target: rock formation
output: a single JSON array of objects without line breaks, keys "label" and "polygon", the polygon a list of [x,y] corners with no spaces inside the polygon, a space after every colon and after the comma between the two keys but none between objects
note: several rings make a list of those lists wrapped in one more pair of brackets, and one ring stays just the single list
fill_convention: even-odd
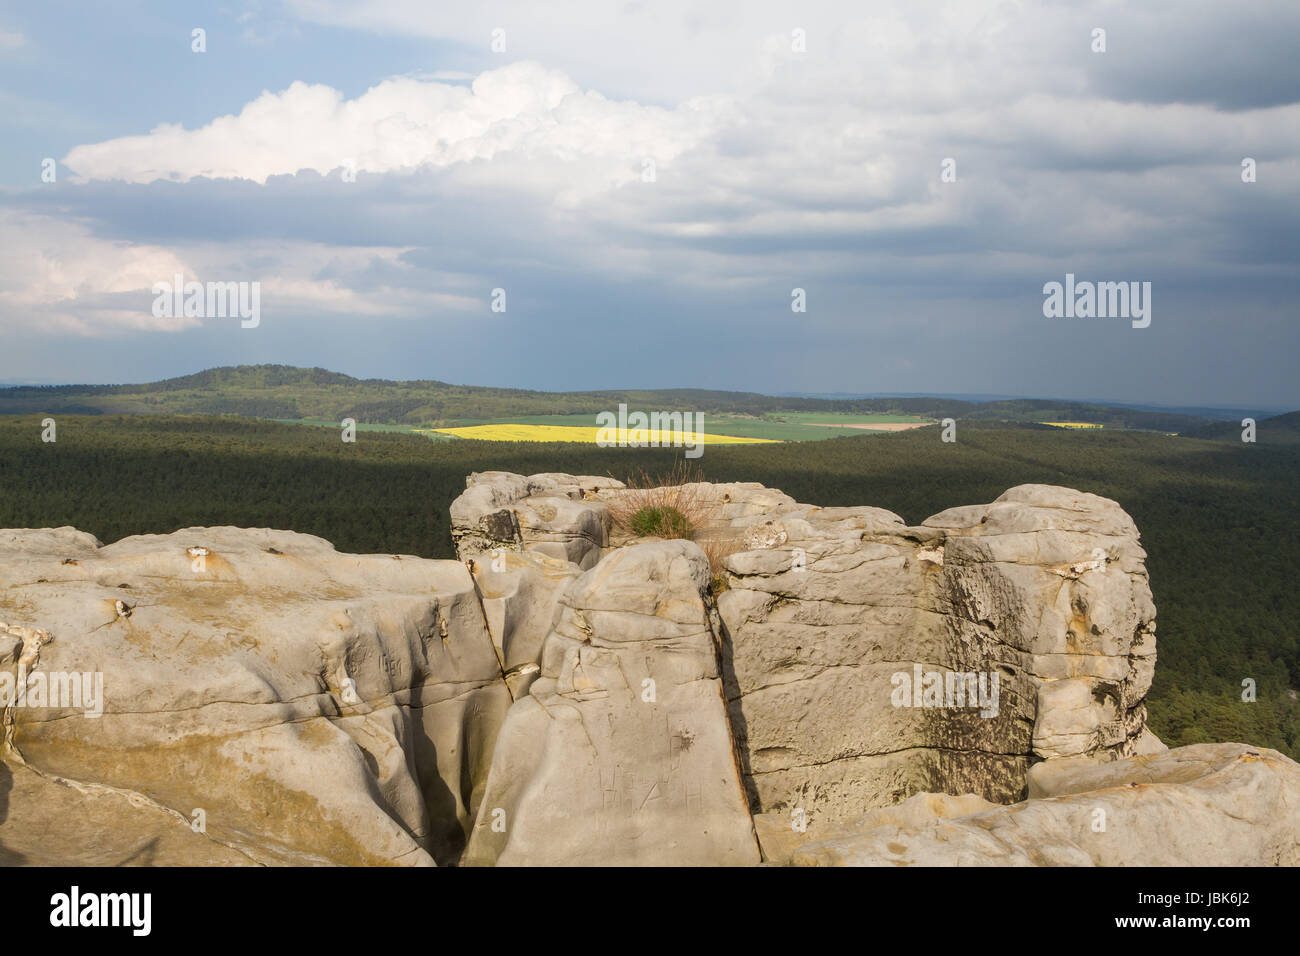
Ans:
[{"label": "rock formation", "polygon": [[1109,763],[1075,760],[1057,769],[1052,761],[1042,764],[1052,785],[1039,798],[949,819],[890,821],[796,849],[792,857],[794,865],[1159,866],[1298,866],[1300,857],[1300,766],[1276,751],[1237,744],[1192,745],[1152,757],[1132,757]]},{"label": "rock formation", "polygon": [[[914,528],[882,508],[817,508],[756,484],[702,485],[709,535],[739,549],[722,563],[727,587],[717,597],[729,715],[753,812],[799,809],[822,818],[845,819],[923,791],[975,792],[1002,803],[1024,796],[1028,768],[1035,759],[1094,754],[1127,755],[1142,748],[1146,695],[1155,661],[1154,614],[1137,528],[1116,502],[1066,489],[1032,485],[1012,489],[990,505],[950,509]],[[608,520],[607,503],[624,492],[592,479],[550,475],[528,478],[476,474],[453,509],[459,541],[474,540],[475,548],[550,550],[559,541],[583,543],[572,558],[590,564],[603,547],[628,543]],[[958,691],[972,688],[956,674],[974,675],[998,701],[988,708],[947,706],[949,674]],[[925,685],[932,674],[944,682],[938,707],[926,698]],[[543,539],[536,530],[539,512],[549,518]],[[896,688],[909,704],[896,706]]]},{"label": "rock formation", "polygon": [[[72,529],[0,532],[0,615],[37,621],[53,638],[39,644],[12,623],[1,631],[22,642],[26,673],[79,675],[77,700],[69,700],[67,684],[4,710],[6,742],[13,756],[52,780],[65,779],[96,792],[127,791],[191,824],[198,810],[209,838],[258,862],[425,863],[455,859],[463,847],[498,728],[511,699],[473,580],[463,563],[391,555],[345,556],[317,537],[277,531],[207,528],[128,538],[108,546]],[[83,699],[101,674],[102,701]],[[18,661],[0,645],[0,660]]]},{"label": "rock formation", "polygon": [[[752,483],[694,485],[700,520],[695,541],[638,539],[618,520],[631,492],[608,477],[476,473],[450,510],[460,561],[339,553],[318,537],[263,529],[201,528],[129,538],[107,546],[72,528],[0,532],[0,722],[0,863],[671,864],[675,865],[965,863],[969,864],[1296,863],[1298,766],[1276,752],[1228,744],[1166,751],[1145,727],[1145,698],[1155,666],[1154,610],[1136,526],[1115,501],[1042,484],[1015,487],[990,504],[952,508],[914,527],[882,508],[820,508]],[[86,841],[44,845],[30,837],[46,808],[80,806]]]},{"label": "rock formation", "polygon": [[528,695],[512,707],[503,726],[466,862],[510,864],[756,864],[760,858],[735,759],[718,665],[719,647],[707,604],[710,570],[701,549],[686,541],[670,541],[617,550],[565,588],[554,624],[542,647],[541,673]]}]

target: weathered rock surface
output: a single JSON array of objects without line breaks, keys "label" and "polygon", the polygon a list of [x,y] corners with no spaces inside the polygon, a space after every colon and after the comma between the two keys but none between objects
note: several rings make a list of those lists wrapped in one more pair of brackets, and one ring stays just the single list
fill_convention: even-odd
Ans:
[{"label": "weathered rock surface", "polygon": [[[511,700],[471,576],[461,563],[387,555],[341,555],[322,539],[287,532],[210,528],[128,538],[107,547],[72,529],[0,533],[0,617],[9,619],[10,650],[0,647],[12,688],[17,668],[12,638],[21,639],[27,671],[102,676],[101,716],[86,716],[92,706],[44,706],[31,690],[26,705],[5,707],[3,718],[10,753],[46,776],[133,792],[188,819],[204,810],[208,838],[260,862],[417,863],[457,858],[488,771],[496,731]],[[46,642],[25,636],[29,625],[49,633]]]},{"label": "weathered rock surface", "polygon": [[[700,543],[639,539],[614,521],[634,492],[607,477],[475,473],[451,509],[460,562],[338,553],[324,540],[290,532],[203,527],[107,545],[71,528],[0,532],[0,862],[263,864],[758,864],[1197,864],[1298,863],[1297,765],[1275,752],[1228,744],[1168,751],[1145,727],[1145,699],[1155,663],[1154,614],[1137,528],[1116,502],[1060,487],[1019,485],[990,504],[952,508],[914,527],[882,508],[818,508],[752,482],[694,486]],[[119,820],[113,834],[97,838],[74,826],[53,842],[38,835],[53,817],[78,810],[87,831]],[[56,700],[78,674],[93,699]],[[6,695],[33,674],[21,704]]]},{"label": "weathered rock surface", "polygon": [[877,826],[856,834],[806,845],[793,852],[794,865],[1131,866],[1300,866],[1300,765],[1276,751],[1227,743],[1181,747],[1155,757],[1133,757],[1111,762],[1087,760],[1049,761],[1035,767],[1039,792],[1055,794],[958,818],[927,823]]},{"label": "weathered rock surface", "polygon": [[488,472],[469,475],[466,491],[451,504],[452,535],[462,559],[499,551],[531,551],[578,564],[584,570],[594,565],[607,541],[610,522],[604,507],[588,499],[597,489],[622,487],[621,483],[608,477],[543,474],[526,477],[504,472]]},{"label": "weathered rock surface", "polygon": [[539,674],[542,644],[550,630],[559,596],[570,581],[581,572],[573,563],[534,552],[511,552],[501,550],[466,562],[479,590],[486,624],[513,699],[523,696]]},{"label": "weathered rock surface", "polygon": [[706,602],[710,575],[706,556],[691,542],[671,541],[616,550],[570,584],[560,599],[560,612],[542,648],[541,676],[507,714],[465,862],[470,864],[529,865],[738,865],[758,863],[759,854],[736,763],[717,666],[718,650]]},{"label": "weathered rock surface", "polygon": [[917,793],[898,804],[873,810],[850,820],[809,819],[797,809],[788,815],[774,812],[756,814],[754,820],[765,862],[777,865],[789,865],[795,852],[802,846],[855,837],[875,828],[890,825],[915,828],[933,821],[967,816],[998,806],[973,794],[954,796],[943,793]]},{"label": "weathered rock surface", "polygon": [[190,820],[140,799],[139,795],[48,780],[23,764],[0,760],[0,866],[254,866],[250,857],[193,831]]},{"label": "weathered rock surface", "polygon": [[[692,486],[708,512],[701,539],[724,542],[726,589],[717,598],[729,712],[753,812],[805,811],[810,818],[846,820],[926,791],[972,792],[999,803],[1021,799],[1034,760],[1106,753],[1119,757],[1138,752],[1155,657],[1154,614],[1138,532],[1129,516],[1113,501],[1064,488],[1036,485],[1014,487],[992,504],[950,509],[913,528],[883,508],[818,508],[752,482]],[[533,513],[562,490],[570,506],[547,525],[547,536],[582,543],[582,561],[633,538],[609,522],[609,504],[629,492],[611,484],[592,488],[594,478],[477,474],[452,511],[462,541],[480,542],[474,528],[534,525]],[[982,679],[990,706],[968,707],[948,687],[975,695]],[[516,546],[530,551],[551,544],[519,536]],[[922,691],[930,680],[942,681],[937,698]]]}]

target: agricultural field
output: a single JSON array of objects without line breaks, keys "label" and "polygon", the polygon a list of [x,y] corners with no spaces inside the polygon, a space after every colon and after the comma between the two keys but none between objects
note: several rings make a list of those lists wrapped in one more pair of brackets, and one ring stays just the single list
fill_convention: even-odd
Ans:
[{"label": "agricultural field", "polygon": [[769,414],[766,418],[775,421],[823,426],[829,425],[875,427],[886,425],[904,425],[912,427],[935,423],[937,419],[916,415],[911,415],[880,413],[851,413],[828,411],[785,411]]},{"label": "agricultural field", "polygon": [[[610,430],[588,425],[564,425],[517,423],[497,423],[459,427],[415,430],[420,434],[447,435],[458,438],[492,441],[597,443],[605,432],[607,436]],[[680,447],[687,444],[758,444],[771,443],[774,439],[732,436],[709,431],[706,424],[705,430],[699,433],[648,428],[644,429],[628,428],[625,436],[629,445],[647,445],[655,447]]]},{"label": "agricultural field", "polygon": [[817,441],[829,438],[868,435],[905,430],[935,423],[935,419],[918,416],[880,413],[803,412],[797,411],[783,411],[765,414],[761,419],[729,417],[720,421],[718,427],[725,427],[730,433],[740,435],[754,435],[784,441]]},{"label": "agricultural field", "polygon": [[[705,444],[755,444],[777,442],[821,441],[832,438],[880,434],[933,424],[932,420],[915,416],[863,413],[808,413],[791,412],[759,416],[702,414]],[[358,423],[356,431],[382,431],[422,435],[433,440],[470,440],[595,443],[599,429],[594,414],[513,416],[507,419],[464,418],[431,425],[379,424]],[[321,419],[270,419],[278,423],[340,428],[340,422]],[[676,434],[675,439],[665,436],[662,445],[682,444],[682,435]],[[653,441],[660,436],[650,434],[646,441]]]},{"label": "agricultural field", "polygon": [[[816,413],[783,412],[760,415],[703,414],[703,430],[709,443],[724,444],[813,441],[908,429],[932,423],[930,419],[912,416],[866,413]],[[595,414],[515,416],[508,419],[459,419],[443,426],[410,429],[423,434],[492,440],[594,442],[596,433]]]}]

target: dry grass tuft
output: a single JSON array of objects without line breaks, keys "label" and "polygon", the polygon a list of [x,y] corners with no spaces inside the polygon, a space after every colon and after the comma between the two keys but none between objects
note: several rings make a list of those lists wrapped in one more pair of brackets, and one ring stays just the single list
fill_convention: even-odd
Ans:
[{"label": "dry grass tuft", "polygon": [[726,558],[741,549],[736,537],[719,534],[711,525],[712,514],[717,505],[703,485],[706,480],[700,468],[678,458],[668,475],[651,476],[643,469],[625,480],[626,489],[605,499],[611,519],[618,528],[630,536],[694,540],[709,559],[715,591],[725,588],[722,565]]},{"label": "dry grass tuft", "polygon": [[741,543],[737,537],[708,537],[698,540],[697,544],[701,547],[709,561],[712,577],[713,592],[717,593],[727,589],[727,585],[723,565],[727,558],[741,549]]},{"label": "dry grass tuft", "polygon": [[666,476],[652,477],[643,468],[625,480],[626,488],[607,499],[608,511],[615,525],[628,534],[641,537],[650,532],[659,537],[693,539],[698,531],[706,525],[713,507],[700,485],[705,479],[698,466],[691,465],[679,458]]}]

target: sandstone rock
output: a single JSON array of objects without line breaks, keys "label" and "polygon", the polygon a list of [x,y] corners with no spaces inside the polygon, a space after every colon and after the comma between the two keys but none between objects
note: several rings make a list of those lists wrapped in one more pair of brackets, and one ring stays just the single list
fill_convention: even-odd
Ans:
[{"label": "sandstone rock", "polygon": [[[1145,727],[1145,698],[1155,664],[1154,613],[1136,527],[1115,501],[1042,484],[1015,487],[990,504],[952,508],[913,528],[883,508],[818,508],[752,482],[690,485],[703,516],[699,539],[724,567],[717,597],[706,555],[690,541],[644,542],[610,520],[630,491],[608,477],[494,473],[472,474],[451,512],[460,562],[339,554],[324,540],[287,532],[210,528],[126,539],[108,547],[72,528],[0,532],[0,679],[34,668],[104,674],[103,716],[72,707],[4,707],[7,760],[41,782],[14,789],[23,802],[53,786],[108,808],[123,799],[140,814],[96,859],[128,859],[136,837],[206,809],[204,844],[168,832],[167,858],[261,863],[742,864],[773,862],[894,860],[953,862],[1076,863],[1110,856],[1063,826],[1043,805],[1076,798],[1135,755],[1169,756]],[[1016,814],[1043,839],[1032,847],[999,823],[995,832],[970,823],[1025,797]],[[1210,790],[1235,793],[1244,770],[1234,763]],[[1135,805],[1158,815],[1165,790]],[[1284,860],[1282,831],[1262,849]],[[1224,824],[1224,841],[1248,839]]]},{"label": "sandstone rock", "polygon": [[513,700],[522,697],[540,672],[541,648],[555,615],[558,599],[564,588],[580,572],[576,565],[537,553],[500,551],[469,562],[482,602],[486,622]]},{"label": "sandstone rock", "polygon": [[526,477],[500,472],[470,474],[466,491],[453,502],[450,509],[453,538],[462,559],[499,551],[533,551],[555,558],[571,561],[584,569],[594,566],[608,540],[609,518],[603,505],[587,499],[599,489],[622,487],[621,483],[606,477],[545,474]]},{"label": "sandstone rock", "polygon": [[1177,748],[1157,757],[1134,757],[1108,762],[1077,759],[1048,761],[1035,767],[1036,790],[1054,795],[946,821],[873,827],[857,834],[806,845],[793,852],[794,865],[1125,866],[1300,866],[1300,765],[1275,751],[1238,744],[1208,744]]},{"label": "sandstone rock", "polygon": [[561,611],[543,647],[541,676],[507,714],[465,863],[483,865],[737,865],[758,863],[759,853],[736,766],[717,667],[717,647],[705,600],[710,576],[706,558],[695,544],[672,540],[616,550],[570,584],[560,600]]},{"label": "sandstone rock", "polygon": [[762,813],[755,815],[754,820],[765,862],[781,865],[790,865],[794,852],[805,845],[850,838],[875,828],[889,825],[912,828],[920,827],[933,821],[966,816],[998,806],[974,794],[957,796],[941,793],[917,793],[896,805],[877,809],[850,820],[838,821],[804,817],[796,818],[781,813]]},{"label": "sandstone rock", "polygon": [[[845,819],[924,791],[969,791],[1003,804],[1023,797],[1032,759],[1098,753],[1133,754],[1144,728],[1144,700],[1154,665],[1154,614],[1136,529],[1118,504],[1095,496],[1049,486],[1020,486],[989,505],[950,509],[914,528],[880,509],[820,509],[789,505],[779,515],[788,540],[778,549],[737,553],[726,561],[728,589],[717,598],[725,628],[724,674],[753,809]],[[998,688],[996,708],[951,707],[946,680],[958,674],[973,674]],[[942,706],[895,706],[896,674],[914,677],[919,665],[922,685],[934,674],[945,680]]]},{"label": "sandstone rock", "polygon": [[79,787],[47,779],[21,763],[0,762],[0,866],[254,866],[251,858],[192,829],[191,822],[134,795],[105,788]]},{"label": "sandstone rock", "polygon": [[[1135,753],[1144,728],[1144,699],[1154,664],[1154,617],[1137,530],[1117,503],[1068,489],[1029,484],[1011,490],[989,505],[952,508],[912,529],[891,512],[873,508],[817,508],[753,483],[687,485],[708,516],[701,538],[732,542],[738,551],[725,560],[727,590],[719,597],[727,693],[753,810],[801,810],[847,818],[918,792],[941,789],[977,790],[987,798],[1005,802],[1024,796],[1026,771],[1035,758]],[[492,524],[494,509],[509,503],[509,527],[537,526],[531,515],[563,491],[578,507],[563,517],[569,540],[595,541],[581,530],[606,522],[601,507],[630,492],[613,484],[578,496],[572,491],[590,478],[496,475],[478,477],[458,502],[458,524],[467,529]],[[997,711],[980,716],[967,707],[894,707],[895,675],[916,665],[927,675],[971,674],[998,681]],[[624,530],[609,529],[608,546],[636,540]],[[598,552],[593,543],[581,551],[585,562]]]},{"label": "sandstone rock", "polygon": [[[1142,733],[1134,743],[1133,756],[1153,756],[1166,753],[1170,750],[1149,728],[1144,727]],[[1030,779],[1031,795],[1032,797],[1033,772],[1031,767]]]},{"label": "sandstone rock", "polygon": [[[189,820],[195,808],[206,811],[208,838],[261,862],[417,863],[456,859],[475,811],[498,727],[510,699],[471,577],[460,562],[339,554],[322,539],[287,532],[209,528],[128,538],[106,547],[67,529],[4,533],[0,550],[0,617],[54,635],[36,650],[26,641],[27,672],[82,674],[87,690],[102,679],[102,699],[94,702],[36,701],[3,709],[11,757],[52,778],[132,792]],[[16,687],[18,661],[1,676]],[[130,616],[120,615],[117,603],[130,603]]]},{"label": "sandstone rock", "polygon": [[[1136,527],[1115,501],[1041,484],[1015,487],[991,504],[952,508],[913,528],[892,512],[870,507],[818,508],[752,482],[685,486],[705,516],[700,541],[733,554],[724,559],[726,590],[719,596],[724,680],[751,810],[848,819],[921,791],[972,791],[1002,803],[1024,797],[1027,771],[1035,759],[1138,752],[1154,660],[1154,612]],[[474,476],[453,510],[463,556],[488,543],[531,550],[558,545],[588,568],[601,550],[637,542],[634,534],[610,525],[607,508],[631,493],[620,485],[564,475],[491,474]],[[944,692],[938,707],[918,692],[909,707],[896,706],[899,673],[913,683],[952,679],[955,690],[996,689],[996,706],[972,709]],[[554,509],[558,494],[572,507]]]}]

